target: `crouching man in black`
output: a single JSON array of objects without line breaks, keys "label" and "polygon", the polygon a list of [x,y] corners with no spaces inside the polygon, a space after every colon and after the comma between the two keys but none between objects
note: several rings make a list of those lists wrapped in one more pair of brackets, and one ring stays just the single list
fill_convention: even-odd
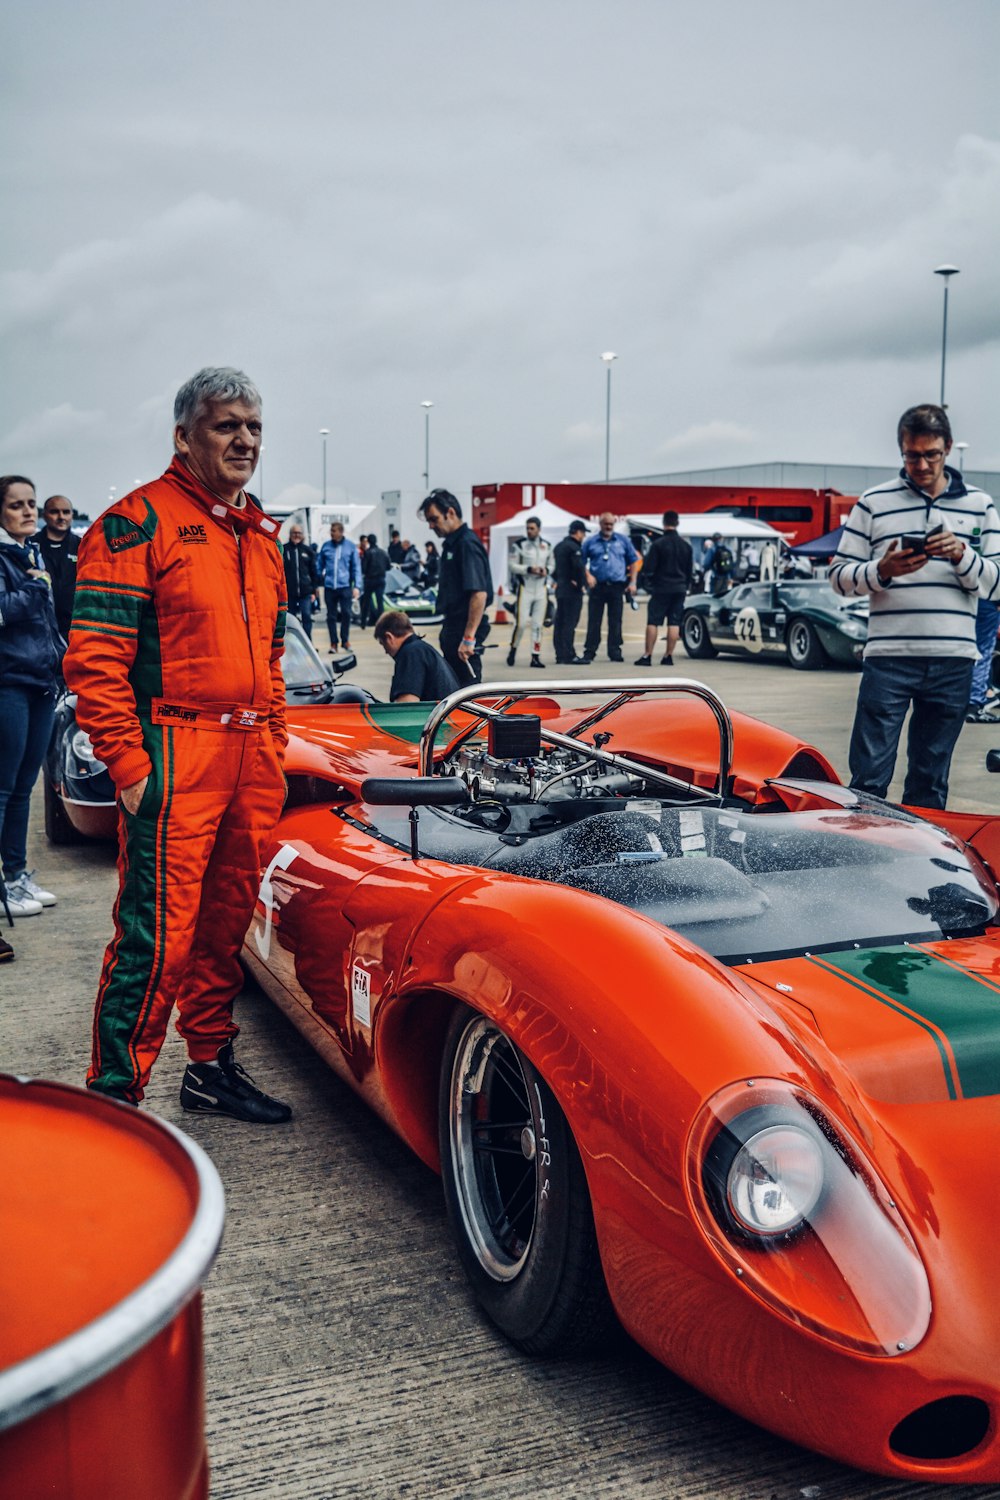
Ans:
[{"label": "crouching man in black", "polygon": [[390,702],[422,702],[439,701],[458,689],[458,679],[444,658],[425,640],[415,635],[408,616],[401,611],[389,611],[380,617],[374,628],[375,638],[395,663],[390,693]]}]

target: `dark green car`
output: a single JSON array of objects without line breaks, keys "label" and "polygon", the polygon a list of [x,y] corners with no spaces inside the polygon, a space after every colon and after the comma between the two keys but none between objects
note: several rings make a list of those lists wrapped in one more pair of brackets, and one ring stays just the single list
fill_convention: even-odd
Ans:
[{"label": "dark green car", "polygon": [[835,593],[825,580],[789,581],[740,583],[722,596],[690,595],[686,598],[681,635],[688,655],[695,658],[711,656],[720,651],[763,657],[786,657],[790,665],[801,670],[814,670],[830,663],[858,666],[867,637],[868,599],[845,598]]}]

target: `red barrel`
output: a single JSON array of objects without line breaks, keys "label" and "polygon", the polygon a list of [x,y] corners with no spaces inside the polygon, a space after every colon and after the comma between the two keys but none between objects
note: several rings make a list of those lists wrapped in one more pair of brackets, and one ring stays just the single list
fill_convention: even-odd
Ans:
[{"label": "red barrel", "polygon": [[224,1195],[217,1172],[200,1148],[164,1121],[79,1088],[0,1075],[0,1496],[29,1500],[204,1500],[208,1495],[208,1458],[205,1440],[201,1286],[222,1240]]}]

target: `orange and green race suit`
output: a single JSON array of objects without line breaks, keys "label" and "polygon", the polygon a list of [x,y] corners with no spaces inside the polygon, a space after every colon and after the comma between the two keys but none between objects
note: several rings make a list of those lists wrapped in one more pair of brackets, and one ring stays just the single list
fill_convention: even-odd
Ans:
[{"label": "orange and green race suit", "polygon": [[261,845],[279,815],[283,797],[281,763],[287,738],[281,668],[285,615],[285,581],[276,525],[249,497],[243,510],[221,503],[176,458],[163,477],[126,495],[95,522],[80,545],[73,621],[64,669],[67,685],[78,695],[77,718],[120,790],[149,777],[136,814],[119,805],[119,892],[114,911],[114,935],[106,951],[96,1005],[89,1087],[138,1102],[165,1036],[173,1006],[192,1061],[214,1061],[218,1049],[238,1033],[231,1009],[242,980],[238,957],[259,886]]}]

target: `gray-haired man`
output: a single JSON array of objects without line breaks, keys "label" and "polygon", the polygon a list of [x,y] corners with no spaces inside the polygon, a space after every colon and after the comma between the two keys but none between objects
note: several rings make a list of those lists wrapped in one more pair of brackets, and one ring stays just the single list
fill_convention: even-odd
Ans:
[{"label": "gray-haired man", "polygon": [[78,697],[77,717],[116,785],[120,810],[119,898],[98,992],[88,1086],[134,1105],[141,1099],[175,1005],[190,1059],[180,1092],[183,1108],[264,1124],[287,1121],[292,1110],[259,1090],[233,1057],[233,1002],[243,983],[238,956],[254,907],[264,842],[280,813],[284,790],[281,764],[287,739],[281,658],[285,624],[285,582],[275,523],[246,490],[260,454],[261,396],[242,371],[203,369],[179,390],[175,403],[174,458],[164,475],[121,498],[91,527],[80,546],[77,591],[64,676]]}]

